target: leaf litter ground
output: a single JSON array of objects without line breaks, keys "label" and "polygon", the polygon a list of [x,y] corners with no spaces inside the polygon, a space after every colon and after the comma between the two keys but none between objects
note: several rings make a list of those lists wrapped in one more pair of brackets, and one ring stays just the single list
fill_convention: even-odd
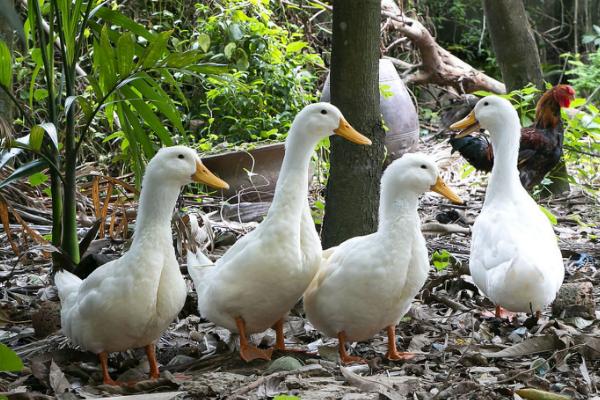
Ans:
[{"label": "leaf litter ground", "polygon": [[[133,387],[111,387],[100,385],[101,376],[96,356],[74,348],[56,329],[60,324],[58,299],[50,277],[50,262],[45,245],[26,240],[15,224],[13,238],[26,251],[16,258],[5,232],[0,239],[0,341],[18,352],[26,365],[22,373],[0,373],[0,397],[27,399],[61,398],[66,399],[129,396],[133,399],[199,398],[258,399],[286,395],[309,399],[498,399],[515,398],[538,399],[600,399],[600,309],[596,303],[592,315],[574,316],[552,315],[549,307],[538,322],[522,313],[511,320],[499,320],[490,315],[494,305],[479,294],[468,273],[469,227],[481,208],[487,177],[474,173],[462,178],[462,161],[449,153],[447,145],[429,138],[426,146],[439,160],[444,179],[467,201],[467,206],[452,206],[435,195],[427,194],[422,198],[420,212],[430,251],[446,255],[430,273],[430,278],[397,328],[400,349],[416,353],[416,358],[406,362],[391,362],[385,359],[386,338],[383,332],[367,342],[353,343],[351,351],[367,359],[368,365],[339,366],[335,339],[324,337],[304,318],[301,303],[292,310],[285,326],[287,345],[304,352],[274,353],[273,361],[241,362],[237,352],[235,335],[198,317],[191,283],[187,302],[178,319],[158,341],[157,352],[162,374],[158,381],[146,381],[148,365],[142,350],[110,355],[111,373],[121,380],[143,380]],[[597,244],[599,215],[597,200],[575,187],[569,195],[539,201],[557,218],[556,230],[566,266],[566,282],[582,284],[590,281],[595,298],[600,298],[600,250]],[[218,199],[203,198],[201,209],[195,196],[183,196],[181,205],[201,213],[207,233],[204,238],[209,256],[216,259],[240,236],[254,228],[268,207],[264,202],[237,206],[224,205]],[[93,242],[91,250],[109,259],[122,253],[129,242],[118,239],[119,230],[128,231],[127,221],[136,211],[132,200],[113,202],[105,211],[95,199],[82,197],[83,207],[99,210],[91,215],[116,215],[103,233],[104,237]],[[50,230],[47,204],[27,187],[6,194],[31,226],[43,235]],[[180,255],[190,233],[177,218],[175,244]],[[274,345],[274,332],[270,330],[251,338],[257,345],[266,346]],[[102,191],[94,183],[89,193]],[[319,188],[316,184],[312,194],[319,196]],[[187,272],[182,258],[182,272]]]}]

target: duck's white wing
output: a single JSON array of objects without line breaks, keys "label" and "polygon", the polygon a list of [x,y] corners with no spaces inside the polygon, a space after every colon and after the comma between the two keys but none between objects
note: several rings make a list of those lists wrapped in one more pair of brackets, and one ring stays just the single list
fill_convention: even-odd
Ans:
[{"label": "duck's white wing", "polygon": [[[562,283],[564,273],[564,269],[554,233],[547,219],[539,210],[537,206],[531,207],[532,201],[515,209],[487,207],[478,218],[473,228],[470,263],[471,274],[478,287],[495,302],[506,307],[512,302],[514,311],[528,311],[526,306],[519,307],[518,304],[527,304],[526,299],[535,297],[532,292],[540,298],[554,295]],[[536,304],[540,304],[546,301],[539,300]]]},{"label": "duck's white wing", "polygon": [[323,260],[327,260],[336,250],[338,247],[339,246],[334,246],[332,247],[331,247],[322,251],[322,258]]}]

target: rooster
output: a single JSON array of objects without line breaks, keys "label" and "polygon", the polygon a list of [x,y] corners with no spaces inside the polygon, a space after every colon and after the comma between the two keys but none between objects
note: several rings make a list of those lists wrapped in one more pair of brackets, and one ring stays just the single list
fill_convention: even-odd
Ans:
[{"label": "rooster", "polygon": [[[535,123],[529,127],[522,128],[518,160],[518,165],[521,183],[528,191],[541,182],[545,175],[557,165],[562,155],[563,136],[564,132],[561,117],[561,107],[568,108],[575,95],[575,91],[571,86],[562,84],[555,86],[544,93],[539,100],[536,106]],[[493,150],[491,144],[485,136],[471,136],[470,133],[479,129],[478,124],[461,132],[450,139],[450,143],[453,148],[452,152],[457,151],[477,170],[489,172],[493,166]]]}]

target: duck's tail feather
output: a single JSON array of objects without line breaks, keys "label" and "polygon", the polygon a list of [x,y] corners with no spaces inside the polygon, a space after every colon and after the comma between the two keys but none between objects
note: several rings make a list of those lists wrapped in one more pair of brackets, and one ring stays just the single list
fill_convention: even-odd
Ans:
[{"label": "duck's tail feather", "polygon": [[206,274],[210,272],[214,267],[214,263],[199,249],[195,252],[188,250],[187,255],[187,266],[188,272],[193,281],[197,292],[206,282]]},{"label": "duck's tail feather", "polygon": [[62,270],[55,273],[54,280],[58,290],[59,297],[63,303],[68,301],[71,297],[77,293],[83,281],[78,277],[70,272]]}]

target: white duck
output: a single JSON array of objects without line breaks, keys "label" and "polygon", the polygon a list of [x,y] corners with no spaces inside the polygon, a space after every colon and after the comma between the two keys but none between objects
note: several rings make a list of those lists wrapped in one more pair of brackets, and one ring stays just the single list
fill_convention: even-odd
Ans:
[{"label": "white duck", "polygon": [[564,269],[562,258],[551,224],[521,184],[517,167],[521,126],[517,113],[508,100],[494,96],[488,96],[479,101],[472,112],[464,119],[452,125],[451,129],[464,129],[460,136],[482,128],[489,131],[495,157],[483,207],[473,226],[470,260],[470,270],[473,280],[480,290],[496,304],[496,317],[502,316],[502,307],[515,312],[535,312],[538,318],[542,309],[553,301],[563,281]]},{"label": "white duck", "polygon": [[407,154],[389,165],[381,178],[381,196],[379,210],[379,227],[375,233],[350,239],[333,249],[324,252],[321,268],[304,295],[304,306],[309,321],[319,330],[332,337],[338,337],[340,358],[343,363],[363,361],[360,357],[350,356],[346,353],[344,342],[365,340],[387,327],[388,341],[387,357],[394,360],[411,358],[412,354],[397,352],[394,327],[408,310],[414,297],[425,283],[429,268],[429,260],[424,239],[420,229],[420,221],[417,211],[419,196],[426,191],[433,190],[458,203],[463,201],[446,186],[439,176],[436,164],[428,157],[422,154]]},{"label": "white duck", "polygon": [[271,207],[263,222],[254,230],[239,240],[214,264],[201,253],[189,253],[188,270],[194,282],[198,296],[198,306],[201,314],[216,324],[240,334],[240,357],[247,361],[258,358],[270,360],[272,349],[262,350],[248,344],[247,335],[275,326],[277,333],[276,349],[284,350],[284,343],[282,319],[301,297],[313,278],[320,264],[321,246],[313,224],[306,206],[308,193],[307,187],[309,162],[315,146],[320,140],[335,133],[358,144],[371,144],[370,140],[357,132],[349,125],[336,107],[326,103],[317,103],[304,108],[295,118],[286,140],[286,151]]},{"label": "white duck", "polygon": [[182,145],[160,149],[148,164],[143,180],[133,242],[128,252],[118,259],[101,266],[83,281],[68,271],[59,271],[54,278],[62,304],[61,319],[63,333],[82,348],[100,355],[104,384],[117,384],[109,376],[107,362],[109,352],[123,351],[132,348],[145,347],[150,364],[150,378],[157,378],[159,374],[158,366],[155,356],[154,342],[175,318],[183,306],[187,292],[185,283],[180,271],[172,243],[171,218],[181,187],[193,181],[205,183],[216,188],[228,188],[227,184],[212,174],[201,162],[195,151]]}]

